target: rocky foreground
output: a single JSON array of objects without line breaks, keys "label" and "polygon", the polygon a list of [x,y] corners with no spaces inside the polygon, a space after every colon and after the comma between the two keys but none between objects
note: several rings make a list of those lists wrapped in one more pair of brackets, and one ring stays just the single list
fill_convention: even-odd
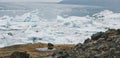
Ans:
[{"label": "rocky foreground", "polygon": [[113,29],[109,29],[108,31],[104,32],[99,32],[95,34],[92,35],[90,40],[89,38],[82,44],[80,43],[78,44],[74,47],[68,50],[64,50],[56,52],[55,51],[53,55],[52,56],[52,57],[63,58],[120,58],[120,29],[117,30]]},{"label": "rocky foreground", "polygon": [[[32,44],[23,44],[11,46],[6,47],[2,48],[0,48],[0,58],[44,58],[48,57],[48,56],[53,54],[55,52],[53,51],[46,51],[48,50],[44,51],[39,51],[35,48],[43,48],[48,47],[47,44],[43,43],[36,43]],[[54,49],[55,48],[58,50],[68,49],[74,46],[75,45],[71,45],[67,44],[69,45],[54,45]]]},{"label": "rocky foreground", "polygon": [[[35,49],[37,48],[41,48],[48,47],[47,44],[39,43],[31,44],[17,45],[6,47],[0,49],[0,58],[120,58],[120,29],[109,29],[108,31],[104,32],[99,32],[95,34],[92,35],[90,40],[89,38],[85,40],[83,44],[81,43],[80,43],[76,45],[57,45],[51,46],[55,48],[56,48],[56,50],[46,51],[39,51]],[[52,48],[50,46],[50,48],[51,50]]]}]

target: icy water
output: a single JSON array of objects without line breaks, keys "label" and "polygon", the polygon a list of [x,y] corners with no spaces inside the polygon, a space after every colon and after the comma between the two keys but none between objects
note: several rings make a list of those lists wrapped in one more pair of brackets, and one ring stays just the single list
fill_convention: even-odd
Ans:
[{"label": "icy water", "polygon": [[36,3],[38,2],[34,3],[30,2],[32,3],[2,3],[1,1],[0,6],[0,16],[8,15],[9,16],[23,15],[23,14],[37,9],[38,11],[39,9],[38,13],[39,11],[39,16],[46,19],[54,19],[59,15],[64,17],[75,16],[82,16],[91,15],[95,13],[99,12],[105,9],[105,8],[97,6],[93,6],[83,5],[68,5],[62,4],[48,3]]},{"label": "icy water", "polygon": [[69,5],[50,3],[45,4],[41,3],[0,3],[0,47],[2,47],[19,44],[33,43],[40,42],[46,43],[63,44],[72,44],[83,43],[85,39],[90,38],[91,35],[95,33],[100,31],[104,31],[108,29],[109,28],[116,28],[114,29],[120,28],[120,13],[114,13],[114,11],[111,11],[103,7],[96,6],[78,5]]}]

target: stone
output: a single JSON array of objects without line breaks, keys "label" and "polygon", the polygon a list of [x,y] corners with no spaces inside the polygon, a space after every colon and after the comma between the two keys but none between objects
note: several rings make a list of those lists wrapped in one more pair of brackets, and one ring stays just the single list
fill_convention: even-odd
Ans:
[{"label": "stone", "polygon": [[52,57],[55,58],[53,57],[59,58],[68,58],[69,57],[70,58],[68,52],[67,52],[64,50],[59,50],[55,52],[52,54]]},{"label": "stone", "polygon": [[112,41],[112,38],[108,38],[105,40],[109,41]]},{"label": "stone", "polygon": [[109,46],[104,44],[100,44],[102,45],[98,46],[98,50],[106,51],[109,50]]},{"label": "stone", "polygon": [[117,34],[120,34],[120,29],[117,29]]},{"label": "stone", "polygon": [[101,38],[103,38],[107,39],[108,38],[108,34],[107,33],[103,33],[101,36]]},{"label": "stone", "polygon": [[105,38],[100,38],[97,40],[97,42],[101,42],[105,40]]},{"label": "stone", "polygon": [[17,51],[13,52],[10,56],[10,58],[29,58],[30,55],[29,54],[25,52],[20,52]]},{"label": "stone", "polygon": [[76,45],[73,50],[83,49],[82,45],[83,46],[84,45],[80,43]]},{"label": "stone", "polygon": [[120,45],[120,38],[119,38],[114,42]]},{"label": "stone", "polygon": [[84,43],[85,45],[85,43],[89,43],[91,40],[89,38],[85,40]]},{"label": "stone", "polygon": [[55,46],[51,43],[48,43],[48,49],[52,50],[54,47]]},{"label": "stone", "polygon": [[97,40],[105,33],[101,32],[99,32],[97,33],[92,35],[91,38],[93,40]]},{"label": "stone", "polygon": [[119,55],[120,57],[120,51],[115,51],[115,55]]}]

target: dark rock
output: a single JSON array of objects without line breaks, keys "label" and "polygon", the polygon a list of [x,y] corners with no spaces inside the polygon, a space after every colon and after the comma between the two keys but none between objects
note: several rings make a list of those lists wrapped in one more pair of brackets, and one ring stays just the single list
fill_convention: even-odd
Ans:
[{"label": "dark rock", "polygon": [[28,53],[24,52],[20,52],[16,51],[17,52],[13,52],[10,56],[10,58],[29,58],[30,55]]},{"label": "dark rock", "polygon": [[115,29],[108,29],[110,30],[106,31],[107,34],[112,35],[116,35],[116,33],[117,33]]},{"label": "dark rock", "polygon": [[74,50],[82,49],[83,47],[82,48],[83,44],[80,43],[78,44],[74,47]]},{"label": "dark rock", "polygon": [[120,45],[120,38],[119,38],[114,42]]},{"label": "dark rock", "polygon": [[120,34],[120,29],[117,29],[117,34]]},{"label": "dark rock", "polygon": [[103,44],[97,47],[98,50],[102,50],[105,51],[109,49],[110,48],[105,45]]},{"label": "dark rock", "polygon": [[92,35],[91,38],[93,40],[97,40],[105,33],[101,32],[99,32],[97,33]]},{"label": "dark rock", "polygon": [[112,38],[108,38],[105,40],[109,41],[112,41]]},{"label": "dark rock", "polygon": [[57,51],[52,54],[52,57],[61,58],[65,58],[69,57],[68,51],[67,53],[64,49],[64,51],[60,50]]},{"label": "dark rock", "polygon": [[84,44],[87,43],[91,42],[91,40],[89,38],[85,40],[84,43]]},{"label": "dark rock", "polygon": [[48,43],[48,49],[53,49],[54,47],[54,45],[52,43]]},{"label": "dark rock", "polygon": [[103,38],[107,39],[108,37],[108,33],[103,33],[101,37],[102,38]]},{"label": "dark rock", "polygon": [[120,51],[115,51],[115,55],[119,55],[120,57]]},{"label": "dark rock", "polygon": [[106,39],[104,38],[100,38],[96,41],[98,42],[102,42]]},{"label": "dark rock", "polygon": [[112,53],[113,54],[116,49],[114,48],[110,48],[110,53]]}]

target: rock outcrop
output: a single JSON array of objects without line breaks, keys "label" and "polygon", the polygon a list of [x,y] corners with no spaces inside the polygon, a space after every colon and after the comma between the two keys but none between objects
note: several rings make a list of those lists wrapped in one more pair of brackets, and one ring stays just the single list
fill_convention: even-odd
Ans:
[{"label": "rock outcrop", "polygon": [[58,52],[54,52],[53,55],[54,57],[59,58],[120,58],[120,29],[114,30],[116,29],[109,29],[108,31],[104,32],[99,32],[95,34],[94,33],[91,37],[91,39],[86,39],[84,43],[82,44],[80,43],[76,45],[76,46],[72,48],[67,50],[63,50]]}]

